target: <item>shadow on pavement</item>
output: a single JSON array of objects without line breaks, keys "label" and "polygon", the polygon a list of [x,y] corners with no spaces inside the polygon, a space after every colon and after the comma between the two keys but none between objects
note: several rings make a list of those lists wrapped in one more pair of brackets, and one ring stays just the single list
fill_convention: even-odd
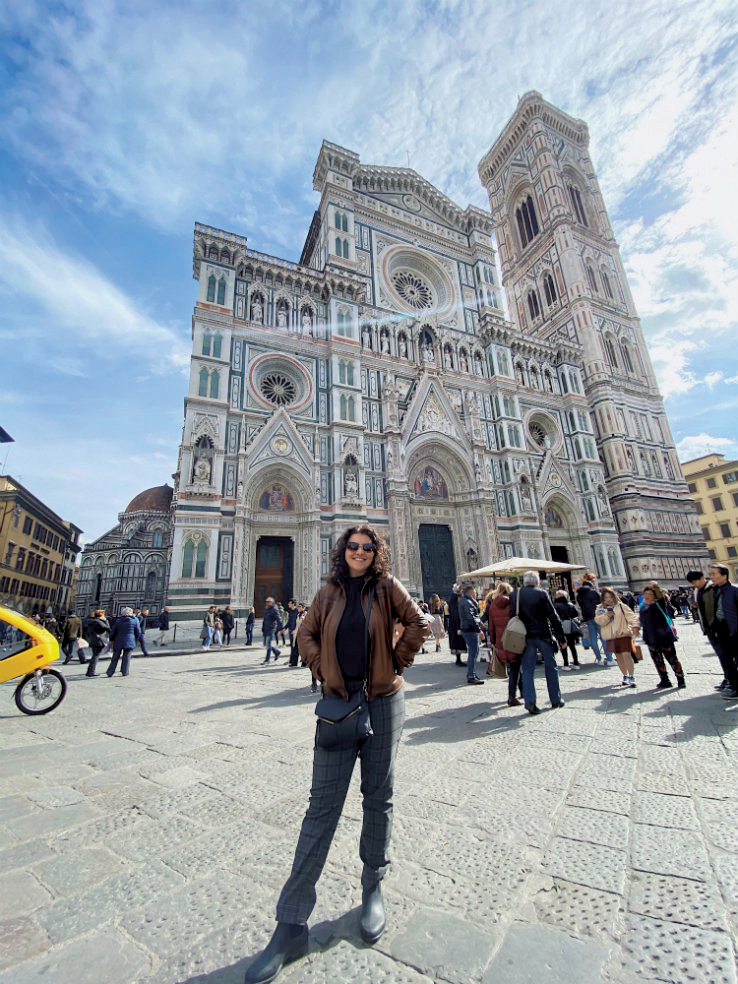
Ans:
[{"label": "shadow on pavement", "polygon": [[[285,965],[284,974],[302,961],[309,960],[312,955],[327,951],[344,941],[352,944],[358,949],[368,948],[361,939],[359,931],[359,920],[360,908],[356,907],[337,919],[324,921],[316,924],[310,929],[310,943],[307,955],[292,963]],[[187,978],[181,984],[242,984],[245,972],[259,954],[255,953],[227,967],[219,968],[211,972]]]}]

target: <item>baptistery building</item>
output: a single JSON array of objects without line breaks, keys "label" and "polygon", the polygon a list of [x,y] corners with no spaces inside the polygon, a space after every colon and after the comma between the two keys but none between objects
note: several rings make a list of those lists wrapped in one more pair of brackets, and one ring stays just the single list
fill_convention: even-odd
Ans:
[{"label": "baptistery building", "polygon": [[193,274],[199,286],[193,319],[191,372],[173,498],[172,558],[167,599],[177,618],[199,617],[207,604],[262,608],[266,595],[310,601],[328,569],[332,544],[347,524],[367,521],[384,531],[391,544],[394,572],[417,596],[446,595],[459,573],[515,554],[582,564],[615,585],[639,587],[652,578],[673,586],[706,560],[704,541],[683,477],[621,260],[588,152],[588,127],[549,104],[537,93],[528,93],[478,168],[491,208],[460,207],[410,168],[367,165],[351,150],[324,141],[313,175],[319,200],[298,264],[251,249],[243,236],[195,224]]}]

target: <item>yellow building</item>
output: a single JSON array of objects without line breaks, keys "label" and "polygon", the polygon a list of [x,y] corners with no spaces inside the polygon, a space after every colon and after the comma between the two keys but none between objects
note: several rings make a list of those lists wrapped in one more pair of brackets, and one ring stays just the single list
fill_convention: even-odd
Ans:
[{"label": "yellow building", "polygon": [[80,549],[78,541],[81,529],[61,518],[11,476],[0,476],[0,603],[27,613],[52,611],[55,615],[64,614],[69,607],[76,556]]},{"label": "yellow building", "polygon": [[731,580],[738,581],[738,461],[725,461],[724,455],[713,453],[682,463],[682,469],[691,495],[695,503],[705,540],[711,560],[729,567]]}]

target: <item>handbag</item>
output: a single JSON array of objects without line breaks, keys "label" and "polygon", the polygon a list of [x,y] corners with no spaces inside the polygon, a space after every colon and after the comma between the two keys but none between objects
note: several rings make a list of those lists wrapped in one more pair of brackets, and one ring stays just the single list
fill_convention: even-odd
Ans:
[{"label": "handbag", "polygon": [[339,695],[323,695],[316,704],[315,713],[318,719],[316,729],[316,746],[328,750],[346,750],[362,743],[373,734],[368,703],[368,684],[369,620],[373,603],[375,590],[372,585],[365,619],[364,642],[364,676],[361,688],[349,696],[348,701]]},{"label": "handbag", "polygon": [[507,679],[507,669],[505,664],[499,657],[496,651],[493,648],[491,658],[488,666],[487,673],[489,676],[500,679]]},{"label": "handbag", "polygon": [[82,649],[89,648],[89,644],[84,638],[80,637],[77,640],[77,646],[78,650]]},{"label": "handbag", "polygon": [[676,627],[671,617],[667,613],[661,606],[657,601],[656,603],[657,606],[662,613],[673,634],[675,641],[678,641],[678,636]]},{"label": "handbag", "polygon": [[501,643],[503,649],[519,655],[522,654],[526,646],[527,628],[519,616],[519,610],[520,590],[518,588],[516,598],[516,614],[509,619],[502,636]]},{"label": "handbag", "polygon": [[640,646],[632,642],[632,654],[634,662],[638,662],[642,660],[643,656],[641,646]]},{"label": "handbag", "polygon": [[562,620],[562,627],[565,635],[570,635],[577,636],[581,635],[580,624],[576,618]]}]

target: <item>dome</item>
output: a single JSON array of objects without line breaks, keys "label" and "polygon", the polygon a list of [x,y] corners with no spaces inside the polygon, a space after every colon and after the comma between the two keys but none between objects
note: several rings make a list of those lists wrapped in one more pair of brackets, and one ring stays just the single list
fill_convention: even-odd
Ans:
[{"label": "dome", "polygon": [[173,493],[173,489],[167,485],[151,488],[140,493],[132,500],[124,511],[126,513],[131,513],[141,511],[152,511],[168,513],[170,508]]}]

